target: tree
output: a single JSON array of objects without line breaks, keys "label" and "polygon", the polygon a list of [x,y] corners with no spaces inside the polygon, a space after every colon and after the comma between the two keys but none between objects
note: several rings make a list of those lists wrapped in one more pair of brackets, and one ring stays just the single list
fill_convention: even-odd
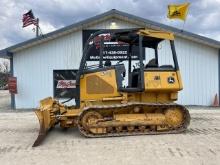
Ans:
[{"label": "tree", "polygon": [[10,68],[9,61],[7,60],[8,61],[3,61],[3,63],[0,63],[0,89],[6,89],[7,87],[9,74]]},{"label": "tree", "polygon": [[10,69],[9,61],[8,60],[6,61],[6,60],[2,62],[4,63],[0,63],[0,72],[5,73],[9,73]]}]

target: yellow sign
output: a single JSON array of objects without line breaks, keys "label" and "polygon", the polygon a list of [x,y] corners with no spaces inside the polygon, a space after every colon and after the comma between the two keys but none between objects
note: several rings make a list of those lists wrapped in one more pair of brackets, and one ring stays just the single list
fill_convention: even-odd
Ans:
[{"label": "yellow sign", "polygon": [[173,5],[175,4],[169,5],[168,6],[168,13],[167,17],[171,19],[180,19],[185,21],[188,11],[188,10],[190,3],[183,3],[185,4]]}]

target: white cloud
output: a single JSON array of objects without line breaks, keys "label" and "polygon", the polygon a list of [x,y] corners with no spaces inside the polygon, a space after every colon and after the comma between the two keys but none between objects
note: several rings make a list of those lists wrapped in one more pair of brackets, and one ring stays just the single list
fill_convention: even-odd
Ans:
[{"label": "white cloud", "polygon": [[52,25],[52,24],[48,22],[42,22],[44,21],[40,22],[40,29],[44,35],[45,34],[48,33],[57,29],[58,28],[62,28],[60,27],[56,27]]},{"label": "white cloud", "polygon": [[0,38],[0,44],[1,42],[0,46],[0,50],[7,47],[11,44],[7,39],[8,38]]},{"label": "white cloud", "polygon": [[[36,17],[40,18],[40,24],[43,34],[47,33],[81,20],[105,12],[114,8],[132,14],[148,19],[159,22],[179,28],[183,28],[183,22],[176,20],[169,20],[166,18],[167,12],[167,5],[170,3],[180,3],[184,1],[180,0],[131,0],[83,0],[85,1],[79,0],[37,0],[33,1],[15,0],[0,0],[0,49],[35,37],[35,33],[32,30],[33,26],[22,28],[22,15],[30,9],[32,9]],[[195,0],[191,0],[190,11],[185,26],[185,30],[195,33],[200,34],[219,40],[220,19],[218,19],[220,16],[219,9],[220,11],[220,0],[203,0],[199,1]]]}]

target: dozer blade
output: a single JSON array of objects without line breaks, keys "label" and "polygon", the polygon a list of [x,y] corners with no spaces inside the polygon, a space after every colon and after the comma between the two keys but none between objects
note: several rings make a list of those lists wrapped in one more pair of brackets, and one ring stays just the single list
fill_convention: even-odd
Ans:
[{"label": "dozer blade", "polygon": [[45,125],[43,116],[42,111],[38,110],[36,110],[35,113],[37,116],[39,121],[40,127],[39,133],[37,138],[32,146],[33,147],[39,146],[46,136],[47,132],[45,128]]},{"label": "dozer blade", "polygon": [[41,101],[40,102],[40,108],[35,111],[35,113],[39,121],[40,127],[39,133],[37,138],[34,143],[32,147],[34,147],[39,146],[42,141],[43,141],[46,136],[47,132],[53,127],[54,127],[57,122],[56,117],[55,119],[55,114],[58,113],[59,113],[59,106],[57,102],[50,97],[45,99]]}]

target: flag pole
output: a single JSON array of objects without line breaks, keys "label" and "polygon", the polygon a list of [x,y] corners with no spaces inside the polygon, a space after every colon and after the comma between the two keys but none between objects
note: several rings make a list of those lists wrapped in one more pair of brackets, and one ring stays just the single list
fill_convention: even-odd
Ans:
[{"label": "flag pole", "polygon": [[185,27],[185,24],[186,20],[184,20],[184,21],[181,32],[183,32]]},{"label": "flag pole", "polygon": [[39,18],[37,18],[36,21],[37,21],[36,28],[36,37],[40,36],[39,35]]}]

